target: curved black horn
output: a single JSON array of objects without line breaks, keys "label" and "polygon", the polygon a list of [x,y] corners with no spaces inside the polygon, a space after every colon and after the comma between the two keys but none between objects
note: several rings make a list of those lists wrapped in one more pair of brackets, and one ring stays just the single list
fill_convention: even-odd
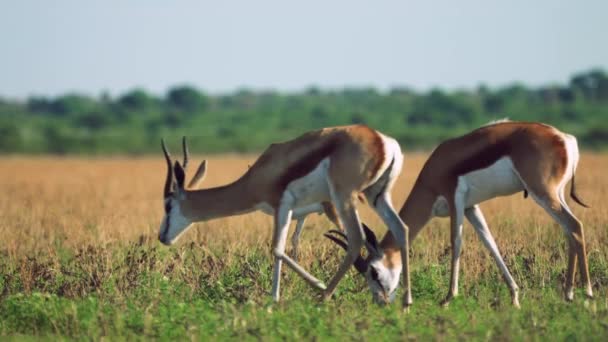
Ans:
[{"label": "curved black horn", "polygon": [[330,230],[326,233],[333,233],[342,237],[347,241],[348,240],[347,236],[344,232],[340,230],[339,230],[334,229]]},{"label": "curved black horn", "polygon": [[378,251],[378,244],[376,236],[374,232],[364,223],[362,223],[363,228],[365,235],[366,241],[369,249],[371,247],[374,251],[372,252],[377,253]]},{"label": "curved black horn", "polygon": [[346,242],[338,238],[327,233],[325,233],[324,236],[329,239],[331,240],[341,247],[346,251],[348,248],[348,246]]},{"label": "curved black horn", "polygon": [[186,140],[186,136],[183,136],[182,140],[183,154],[183,161],[182,165],[184,170],[186,169],[188,164],[189,158],[189,153],[187,144]]},{"label": "curved black horn", "polygon": [[173,174],[172,169],[172,164],[170,155],[165,144],[164,139],[161,139],[161,144],[167,164],[167,174],[165,183],[164,187],[164,191],[163,195],[165,198],[168,197],[171,192],[172,178]]},{"label": "curved black horn", "polygon": [[[330,230],[329,232],[324,234],[325,237],[331,240],[341,247],[346,251],[348,250],[348,243],[328,233],[336,233],[345,237],[346,239],[346,235],[343,232],[335,230]],[[354,263],[354,266],[359,273],[363,274],[366,272],[368,265],[367,261],[360,255],[358,255]]]}]

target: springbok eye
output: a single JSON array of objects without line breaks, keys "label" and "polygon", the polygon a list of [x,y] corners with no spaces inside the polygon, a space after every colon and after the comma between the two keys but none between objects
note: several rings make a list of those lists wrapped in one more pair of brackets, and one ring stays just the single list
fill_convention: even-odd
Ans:
[{"label": "springbok eye", "polygon": [[372,280],[377,281],[378,279],[378,273],[375,268],[371,267],[370,270],[370,275],[372,279]]}]

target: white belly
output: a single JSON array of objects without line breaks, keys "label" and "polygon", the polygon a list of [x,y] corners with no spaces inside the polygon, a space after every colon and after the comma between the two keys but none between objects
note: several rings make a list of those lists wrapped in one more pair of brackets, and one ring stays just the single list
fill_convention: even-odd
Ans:
[{"label": "white belly", "polygon": [[460,177],[457,191],[464,191],[465,208],[471,207],[477,204],[495,197],[510,195],[524,190],[524,186],[519,177],[510,158],[508,157],[503,157],[487,168],[474,171]]},{"label": "white belly", "polygon": [[285,192],[294,197],[294,207],[297,208],[329,200],[330,196],[328,180],[328,172],[330,161],[327,157],[318,164],[316,168],[306,175],[293,181],[287,185]]},{"label": "white belly", "polygon": [[[297,219],[314,212],[321,213],[323,210],[322,202],[329,201],[330,199],[329,185],[327,180],[329,165],[329,159],[325,158],[319,163],[316,168],[306,175],[300,178],[294,180],[288,184],[283,194],[283,197],[289,197],[293,212],[293,218]],[[259,203],[255,208],[269,215],[274,215],[274,209],[268,203]]]},{"label": "white belly", "polygon": [[[517,173],[510,158],[503,157],[487,168],[474,171],[459,177],[457,187],[454,196],[454,201],[463,200],[463,208],[469,208],[484,201],[497,197],[510,195],[524,190],[524,186]],[[432,216],[443,217],[449,216],[449,208],[447,200],[443,196],[439,196],[434,203],[432,210]]]}]

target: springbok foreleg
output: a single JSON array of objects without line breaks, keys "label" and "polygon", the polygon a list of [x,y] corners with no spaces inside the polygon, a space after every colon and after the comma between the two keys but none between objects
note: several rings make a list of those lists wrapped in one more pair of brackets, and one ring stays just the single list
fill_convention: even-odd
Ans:
[{"label": "springbok foreleg", "polygon": [[359,218],[355,206],[354,197],[347,199],[334,201],[341,221],[345,227],[348,241],[348,245],[346,254],[336,273],[329,283],[323,295],[323,300],[326,300],[332,296],[335,289],[341,280],[360,254],[360,250],[363,244],[363,232]]},{"label": "springbok foreleg", "polygon": [[286,255],[285,254],[285,250],[288,230],[293,212],[291,208],[292,204],[292,201],[286,200],[282,200],[275,214],[275,232],[273,242],[273,253],[275,257],[275,261],[273,279],[273,283],[272,296],[275,301],[279,301],[280,297],[280,277],[282,261],[286,262],[287,266],[291,267],[294,271],[308,282],[314,287],[320,290],[324,290],[325,286],[323,283],[306,271],[293,260]]},{"label": "springbok foreleg", "polygon": [[489,229],[485,219],[478,205],[473,206],[473,207],[465,209],[465,216],[471,224],[486,248],[488,249],[502,273],[505,281],[510,288],[512,299],[512,303],[516,308],[520,307],[518,298],[519,290],[518,286],[509,271],[500,253],[496,243]]},{"label": "springbok foreleg", "polygon": [[441,303],[443,306],[447,306],[453,298],[458,295],[459,279],[459,268],[462,243],[463,222],[464,212],[464,194],[457,190],[454,201],[450,208],[451,241],[452,253],[450,287],[447,296]]},{"label": "springbok foreleg", "polygon": [[281,203],[275,213],[275,223],[273,241],[273,253],[275,257],[273,276],[272,296],[274,301],[277,302],[280,300],[280,278],[282,262],[284,254],[288,230],[290,224],[293,211],[289,202],[281,200]]}]

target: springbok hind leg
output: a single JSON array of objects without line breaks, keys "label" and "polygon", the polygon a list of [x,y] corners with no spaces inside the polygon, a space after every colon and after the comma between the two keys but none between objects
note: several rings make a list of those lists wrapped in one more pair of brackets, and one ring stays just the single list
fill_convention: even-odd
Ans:
[{"label": "springbok hind leg", "polygon": [[299,240],[306,220],[306,216],[304,216],[298,219],[297,220],[296,227],[293,234],[292,235],[291,239],[292,247],[292,253],[291,253],[294,260],[297,261],[298,259],[298,254]]},{"label": "springbok hind leg", "polygon": [[593,298],[593,293],[588,268],[588,264],[583,226],[581,222],[574,216],[565,202],[561,200],[559,194],[543,194],[539,195],[535,194],[534,198],[560,225],[563,229],[568,240],[569,251],[568,252],[568,264],[564,288],[566,300],[572,301],[574,296],[574,283],[575,269],[577,261],[581,275],[582,281],[586,287],[586,294],[588,298]]}]

